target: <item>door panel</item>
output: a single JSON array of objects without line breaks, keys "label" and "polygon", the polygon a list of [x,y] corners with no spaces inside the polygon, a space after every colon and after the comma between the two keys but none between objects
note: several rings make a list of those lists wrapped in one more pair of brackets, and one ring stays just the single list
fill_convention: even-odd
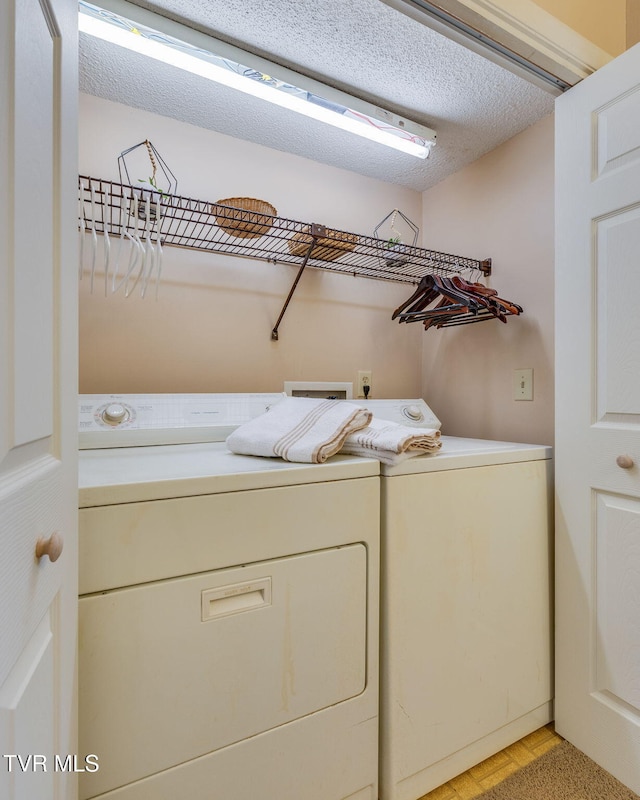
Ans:
[{"label": "door panel", "polygon": [[[596,381],[597,403],[596,419],[601,422],[622,421],[627,425],[637,426],[640,420],[640,327],[632,310],[633,298],[640,297],[640,272],[637,268],[636,254],[640,252],[640,205],[629,209],[625,209],[594,222],[596,242],[594,263],[596,312],[594,321],[597,350],[594,377]],[[640,110],[640,98],[636,99]],[[621,413],[627,416],[621,421]]]},{"label": "door panel", "polygon": [[618,168],[624,168],[640,161],[640,103],[637,96],[638,89],[634,87],[629,93],[619,96],[595,112],[594,118],[596,129],[595,137],[597,162],[595,172],[598,177]]},{"label": "door panel", "polygon": [[640,616],[640,499],[597,493],[595,553],[597,561],[596,582],[595,649],[594,696],[602,695],[603,702],[617,704],[621,713],[629,713],[640,723],[640,676],[637,669],[640,659],[640,627],[636,624]]},{"label": "door panel", "polygon": [[637,266],[640,237],[640,47],[635,47],[559,98],[556,107],[556,707],[556,730],[636,792],[640,792],[640,684],[637,677],[640,660],[640,639],[637,622],[640,615],[640,397],[640,317],[636,309],[640,280]]},{"label": "door panel", "polygon": [[[54,770],[55,755],[75,754],[75,678],[77,563],[76,391],[77,383],[77,231],[75,189],[77,178],[77,4],[72,0],[9,0],[0,4],[0,182],[3,188],[0,220],[0,553],[0,790],[2,800],[69,800],[76,796],[75,777],[68,769]],[[37,541],[48,542],[53,534],[62,538],[63,553],[36,554]]]},{"label": "door panel", "polygon": [[48,612],[37,628],[8,677],[0,691],[0,733],[4,742],[10,743],[11,747],[3,755],[4,762],[0,780],[1,796],[24,800],[55,797],[53,781],[55,761],[50,755],[56,752],[55,732],[53,726],[41,724],[43,719],[53,719],[55,691],[54,684],[55,657],[54,652],[54,637]]},{"label": "door panel", "polygon": [[60,588],[61,575],[67,555],[65,536],[63,554],[56,563],[51,563],[46,556],[38,561],[35,557],[35,548],[38,538],[47,537],[55,531],[63,533],[65,525],[61,509],[60,463],[47,456],[42,458],[40,464],[32,462],[22,465],[21,469],[0,473],[0,487],[5,490],[0,495],[0,520],[2,527],[2,546],[3,558],[0,564],[0,584],[3,600],[0,610],[0,620],[3,637],[0,653],[0,676],[6,676],[14,664]]},{"label": "door panel", "polygon": [[29,102],[16,102],[14,110],[15,117],[14,140],[15,144],[14,251],[13,283],[14,287],[14,444],[19,445],[52,434],[53,366],[53,282],[55,250],[53,244],[53,159],[54,131],[53,127],[54,83],[58,74],[60,53],[55,44],[56,35],[54,19],[51,8],[41,8],[38,0],[24,0],[16,5],[15,87],[19,97],[29,97]]}]

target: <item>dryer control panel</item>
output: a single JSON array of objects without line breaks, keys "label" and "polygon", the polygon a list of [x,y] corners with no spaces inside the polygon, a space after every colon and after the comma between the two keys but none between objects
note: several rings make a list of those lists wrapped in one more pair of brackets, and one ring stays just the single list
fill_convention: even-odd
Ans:
[{"label": "dryer control panel", "polygon": [[260,415],[285,397],[285,393],[204,394],[141,394],[79,395],[79,448],[84,449],[222,441],[241,424]]}]

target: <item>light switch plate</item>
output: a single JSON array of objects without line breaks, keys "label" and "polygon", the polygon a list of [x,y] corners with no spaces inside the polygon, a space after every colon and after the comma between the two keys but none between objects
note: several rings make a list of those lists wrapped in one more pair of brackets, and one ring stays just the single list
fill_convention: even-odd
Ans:
[{"label": "light switch plate", "polygon": [[526,369],[518,369],[514,371],[513,380],[513,397],[515,401],[524,400],[533,401],[533,368]]}]

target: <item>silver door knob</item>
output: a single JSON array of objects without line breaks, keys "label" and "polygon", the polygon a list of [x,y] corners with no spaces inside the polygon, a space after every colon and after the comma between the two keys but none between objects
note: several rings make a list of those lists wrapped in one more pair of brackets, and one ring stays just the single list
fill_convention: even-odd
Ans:
[{"label": "silver door knob", "polygon": [[50,537],[46,539],[42,537],[37,540],[35,551],[36,558],[40,559],[46,554],[51,562],[55,562],[61,554],[63,549],[63,537],[57,532],[53,532]]},{"label": "silver door knob", "polygon": [[616,463],[620,468],[625,469],[631,469],[634,465],[634,460],[628,455],[619,455],[616,459]]}]

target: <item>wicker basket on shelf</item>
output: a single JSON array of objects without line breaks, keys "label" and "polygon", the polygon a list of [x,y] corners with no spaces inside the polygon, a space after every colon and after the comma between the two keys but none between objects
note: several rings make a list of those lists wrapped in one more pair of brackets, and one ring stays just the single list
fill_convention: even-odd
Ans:
[{"label": "wicker basket on shelf", "polygon": [[[359,237],[355,234],[329,229],[327,229],[325,236],[319,238],[311,254],[312,258],[330,262],[354,250]],[[298,232],[288,242],[289,251],[292,255],[303,256],[308,252],[309,246],[313,240],[309,232]]]},{"label": "wicker basket on shelf", "polygon": [[277,209],[268,202],[253,198],[235,197],[219,200],[212,207],[212,212],[215,216],[218,225],[225,233],[238,238],[258,238],[268,233],[273,223],[272,217],[277,215]]}]

